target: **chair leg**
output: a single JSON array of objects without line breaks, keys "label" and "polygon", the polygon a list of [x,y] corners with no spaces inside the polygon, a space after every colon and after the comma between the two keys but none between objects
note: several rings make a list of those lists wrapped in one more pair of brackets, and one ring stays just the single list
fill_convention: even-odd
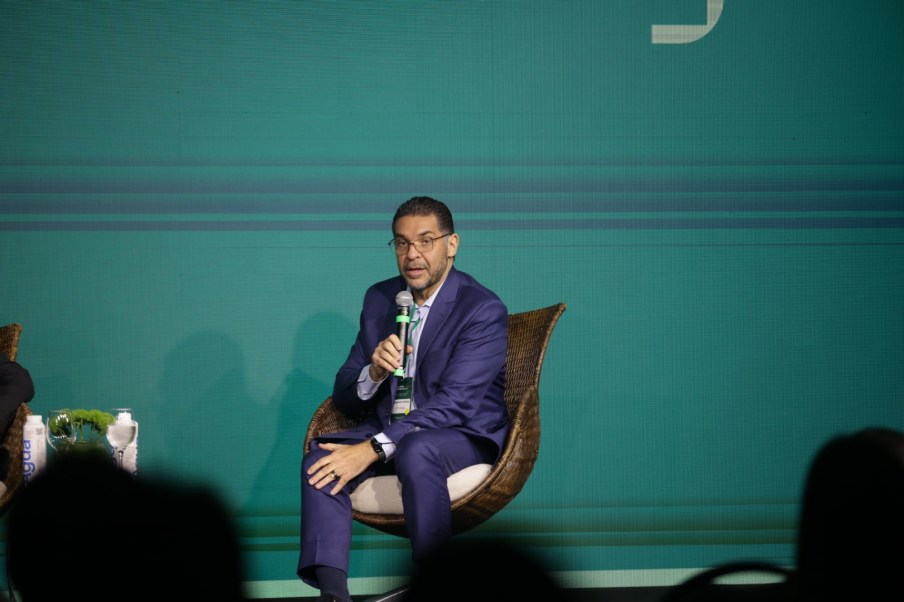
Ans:
[{"label": "chair leg", "polygon": [[369,598],[368,598],[363,602],[402,602],[406,599],[408,591],[410,587],[409,585],[404,585],[389,591]]}]

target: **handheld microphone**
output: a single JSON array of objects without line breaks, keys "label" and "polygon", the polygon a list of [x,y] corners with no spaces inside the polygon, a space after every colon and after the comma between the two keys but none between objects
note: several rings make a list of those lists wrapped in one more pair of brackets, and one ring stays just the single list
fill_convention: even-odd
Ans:
[{"label": "handheld microphone", "polygon": [[398,310],[396,321],[398,328],[398,336],[402,344],[401,366],[394,371],[394,375],[400,377],[404,377],[407,351],[407,343],[408,329],[411,317],[410,309],[414,303],[413,296],[406,289],[398,293],[395,299]]}]

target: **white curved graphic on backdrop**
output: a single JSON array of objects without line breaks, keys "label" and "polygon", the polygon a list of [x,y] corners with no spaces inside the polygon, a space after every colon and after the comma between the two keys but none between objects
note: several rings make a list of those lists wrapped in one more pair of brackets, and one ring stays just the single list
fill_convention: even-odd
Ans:
[{"label": "white curved graphic on backdrop", "polygon": [[707,25],[652,25],[652,44],[680,44],[693,42],[700,39],[706,35],[713,29],[720,17],[723,6],[723,0],[707,0]]}]

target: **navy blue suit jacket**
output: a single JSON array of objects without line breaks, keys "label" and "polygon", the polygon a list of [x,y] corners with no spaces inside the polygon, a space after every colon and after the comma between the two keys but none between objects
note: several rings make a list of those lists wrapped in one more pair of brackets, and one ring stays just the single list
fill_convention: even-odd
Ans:
[{"label": "navy blue suit jacket", "polygon": [[501,451],[510,426],[504,400],[508,311],[498,296],[467,274],[452,267],[432,305],[418,344],[414,389],[415,409],[404,418],[390,424],[391,407],[399,379],[391,375],[382,383],[372,399],[362,401],[357,394],[357,380],[363,368],[371,362],[371,356],[378,343],[397,331],[395,296],[407,286],[401,275],[378,283],[366,290],[360,319],[359,332],[346,360],[336,375],[333,393],[334,404],[346,415],[361,420],[357,427],[347,432],[321,436],[319,440],[369,437],[381,431],[397,444],[408,432],[421,429],[454,428],[469,435],[493,441]]}]

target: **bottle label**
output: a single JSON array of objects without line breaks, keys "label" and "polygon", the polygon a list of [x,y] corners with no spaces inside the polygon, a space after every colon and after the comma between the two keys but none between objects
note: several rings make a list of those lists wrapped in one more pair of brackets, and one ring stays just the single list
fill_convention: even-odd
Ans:
[{"label": "bottle label", "polygon": [[137,442],[134,442],[125,448],[122,459],[122,468],[133,476],[137,476],[138,468],[137,462],[138,456]]},{"label": "bottle label", "polygon": [[23,431],[23,456],[24,482],[29,482],[46,467],[46,441],[45,428],[43,423],[28,422]]},{"label": "bottle label", "polygon": [[[124,449],[122,457],[122,469],[129,473],[134,477],[137,477],[138,471],[138,448],[137,444],[138,432],[138,421],[133,421],[136,427],[136,432],[135,439]],[[116,453],[114,449],[114,462]]]}]

